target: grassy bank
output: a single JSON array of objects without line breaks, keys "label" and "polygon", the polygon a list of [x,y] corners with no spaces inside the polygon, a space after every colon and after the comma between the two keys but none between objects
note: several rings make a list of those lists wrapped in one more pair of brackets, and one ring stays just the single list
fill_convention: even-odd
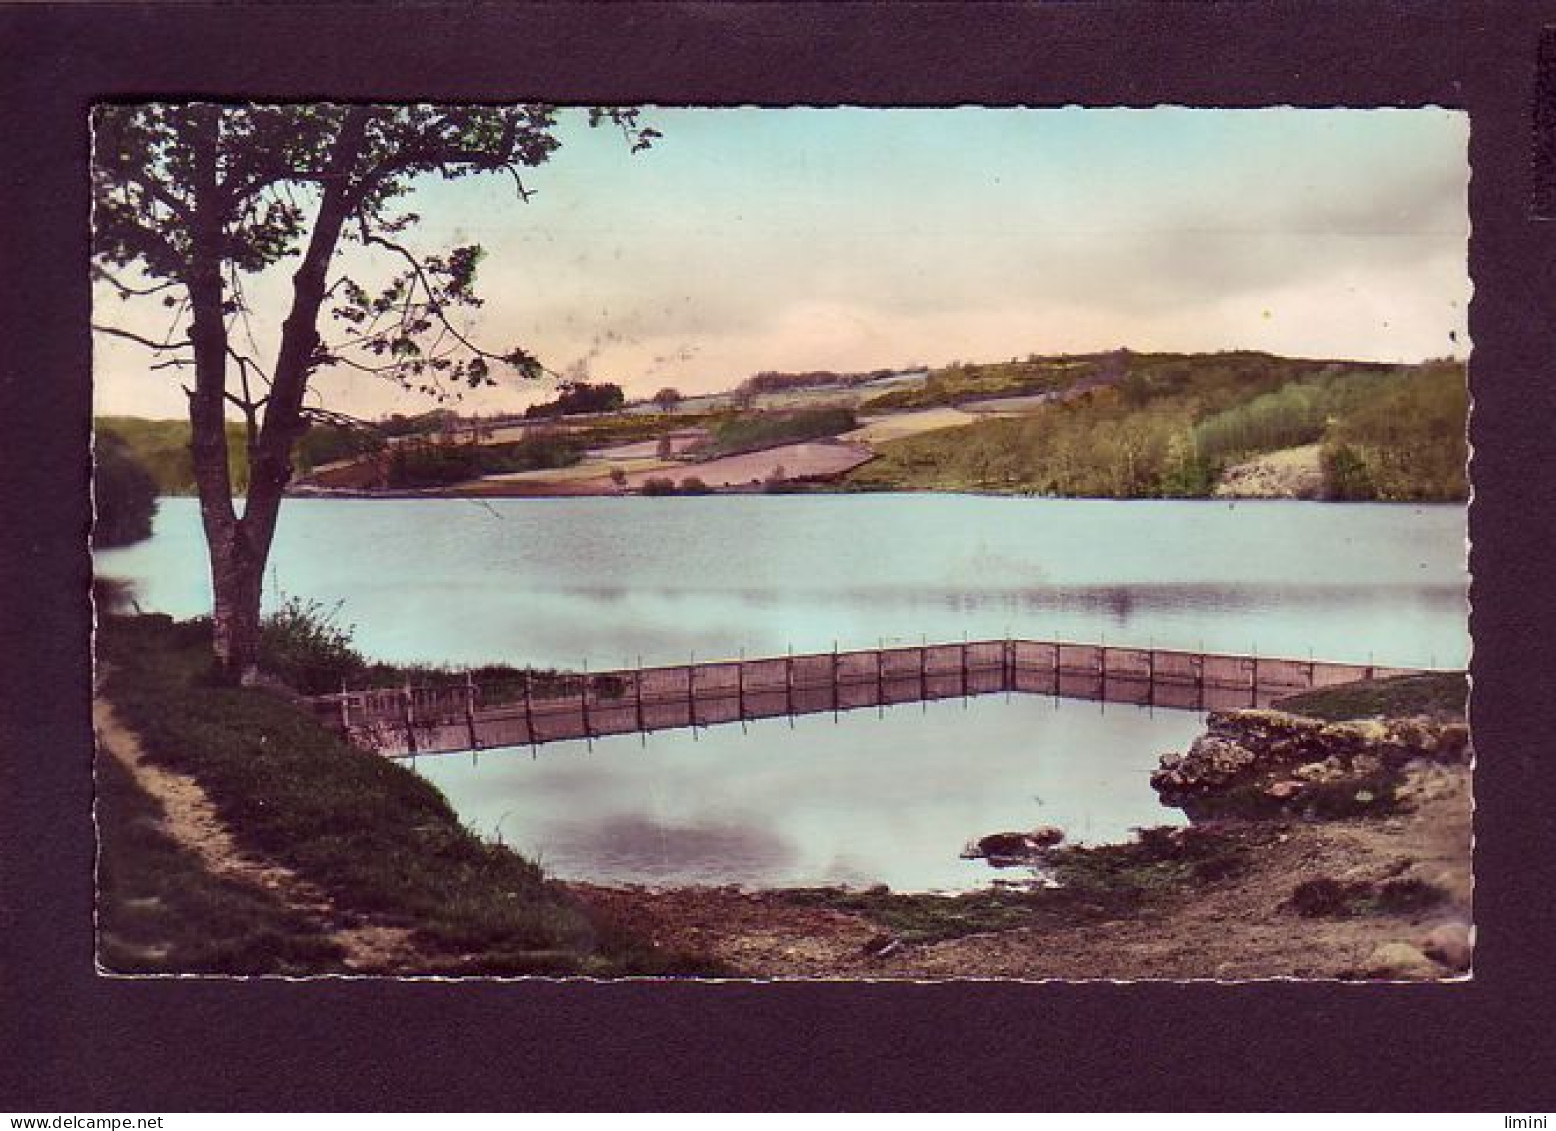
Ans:
[{"label": "grassy bank", "polygon": [[1400,717],[1422,715],[1460,720],[1465,717],[1468,692],[1467,675],[1463,672],[1444,672],[1351,683],[1305,692],[1276,701],[1273,705],[1276,709],[1331,721],[1343,721],[1376,717]]},{"label": "grassy bank", "polygon": [[697,963],[600,930],[563,890],[547,881],[535,865],[466,831],[443,796],[409,770],[343,743],[280,695],[263,690],[214,687],[208,681],[208,630],[202,625],[178,625],[159,617],[108,620],[99,636],[99,654],[106,667],[105,695],[143,743],[149,760],[196,778],[243,849],[284,865],[328,894],[340,908],[410,929],[427,959],[423,973],[621,975],[691,971]]},{"label": "grassy bank", "polygon": [[99,960],[104,968],[121,973],[167,972],[294,975],[342,970],[343,951],[329,939],[323,926],[284,906],[274,896],[241,883],[211,875],[200,860],[163,832],[161,806],[144,792],[116,758],[104,755],[97,762],[95,814],[101,849],[98,873],[98,920]]},{"label": "grassy bank", "polygon": [[877,459],[849,474],[848,485],[857,490],[942,490],[1003,491],[1063,496],[1134,498],[1205,496],[1228,466],[1257,455],[1307,443],[1322,443],[1327,497],[1408,501],[1459,500],[1467,497],[1465,423],[1468,397],[1462,363],[1444,362],[1393,368],[1346,362],[1304,362],[1252,354],[1178,356],[1129,354],[1112,359],[1123,371],[1075,397],[1040,407],[1023,417],[991,420],[882,443]]}]

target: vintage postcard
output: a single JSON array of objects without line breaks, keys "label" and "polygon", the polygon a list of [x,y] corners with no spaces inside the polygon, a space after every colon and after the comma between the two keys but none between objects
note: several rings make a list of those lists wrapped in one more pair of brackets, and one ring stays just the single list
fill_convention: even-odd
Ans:
[{"label": "vintage postcard", "polygon": [[1471,977],[1473,932],[1467,530],[1469,116],[1453,109],[760,108],[124,101],[92,110],[98,969],[116,975],[958,980],[1451,980]]}]

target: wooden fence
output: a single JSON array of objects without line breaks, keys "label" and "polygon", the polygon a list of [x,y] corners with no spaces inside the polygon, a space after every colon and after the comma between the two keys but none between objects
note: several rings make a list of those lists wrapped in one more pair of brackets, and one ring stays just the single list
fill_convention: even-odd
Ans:
[{"label": "wooden fence", "polygon": [[360,745],[392,755],[474,750],[827,712],[996,693],[1019,693],[1202,711],[1257,706],[1296,692],[1369,678],[1413,674],[1421,669],[1058,642],[1007,640],[848,651],[610,671],[592,674],[477,681],[471,677],[431,685],[344,692],[308,700],[320,719]]}]

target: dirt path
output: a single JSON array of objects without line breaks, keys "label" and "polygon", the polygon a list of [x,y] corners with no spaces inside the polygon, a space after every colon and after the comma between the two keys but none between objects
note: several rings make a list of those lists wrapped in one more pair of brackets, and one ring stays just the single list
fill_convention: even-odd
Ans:
[{"label": "dirt path", "polygon": [[[972,978],[1057,979],[1222,979],[1383,977],[1418,980],[1456,976],[1457,971],[1432,964],[1388,975],[1368,971],[1376,950],[1389,942],[1420,946],[1427,933],[1445,923],[1469,923],[1471,889],[1470,850],[1471,812],[1468,769],[1438,767],[1412,778],[1416,810],[1387,818],[1289,824],[1259,849],[1247,872],[1149,903],[1142,913],[1113,921],[1091,917],[922,944],[903,944],[875,957],[886,937],[882,927],[861,914],[793,904],[780,893],[709,889],[655,891],[573,886],[595,911],[666,945],[679,945],[705,952],[742,974],[753,977],[923,979]],[[1378,884],[1393,880],[1417,880],[1437,886],[1447,898],[1416,913],[1364,913],[1341,917],[1304,918],[1288,902],[1299,882],[1321,878]]]},{"label": "dirt path", "polygon": [[260,890],[327,929],[328,937],[345,951],[345,964],[349,969],[376,972],[414,968],[419,954],[410,942],[411,931],[342,915],[325,893],[284,866],[252,856],[240,849],[202,787],[192,778],[147,761],[139,738],[122,723],[106,700],[93,699],[93,722],[100,756],[112,756],[124,766],[139,787],[158,802],[163,812],[163,830],[176,842],[199,859],[208,872]]}]

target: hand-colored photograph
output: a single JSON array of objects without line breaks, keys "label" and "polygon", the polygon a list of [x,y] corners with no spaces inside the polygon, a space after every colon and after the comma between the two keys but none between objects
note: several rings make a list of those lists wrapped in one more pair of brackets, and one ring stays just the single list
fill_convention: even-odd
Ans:
[{"label": "hand-colored photograph", "polygon": [[958,980],[1460,980],[1472,972],[1472,752],[1468,723],[1468,114],[1444,109],[747,108],[155,103],[99,105],[92,117],[97,968],[112,975]]}]

